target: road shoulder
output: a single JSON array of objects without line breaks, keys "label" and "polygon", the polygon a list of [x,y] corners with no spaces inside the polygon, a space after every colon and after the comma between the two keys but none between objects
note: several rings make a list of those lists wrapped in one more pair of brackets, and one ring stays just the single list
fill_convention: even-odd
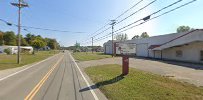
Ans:
[{"label": "road shoulder", "polygon": [[[95,100],[108,100],[104,94],[98,89],[91,89],[91,86],[94,85],[94,84],[89,77],[84,71],[84,67],[80,66],[79,67],[77,61],[76,63],[75,61],[71,54],[69,55],[72,57],[72,61],[75,62],[75,66],[76,68],[78,66],[79,69],[77,70],[79,74],[79,70],[80,70],[83,75],[80,76],[83,76],[84,75],[83,81],[87,80],[86,81],[89,83],[84,84],[84,81],[82,85],[84,87],[80,90],[87,89],[88,89],[88,91],[92,90],[96,95],[96,96]],[[82,90],[81,92],[83,92]]]},{"label": "road shoulder", "polygon": [[3,80],[8,77],[11,76],[11,75],[16,73],[17,74],[19,72],[21,72],[30,68],[33,66],[37,65],[50,59],[58,55],[58,54],[51,56],[41,61],[32,63],[32,64],[25,65],[21,67],[14,68],[2,70],[0,70],[0,81]]}]

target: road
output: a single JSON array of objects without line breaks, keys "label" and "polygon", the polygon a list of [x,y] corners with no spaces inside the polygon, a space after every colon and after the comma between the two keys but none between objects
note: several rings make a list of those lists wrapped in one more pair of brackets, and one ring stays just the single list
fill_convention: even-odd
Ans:
[{"label": "road", "polygon": [[[104,95],[98,90],[93,90],[89,88],[90,84],[89,80],[85,74],[76,64],[69,52],[65,52],[67,53],[62,53],[54,56],[32,66],[18,73],[14,73],[14,74],[4,79],[0,80],[0,100],[53,100],[104,100],[106,99]],[[81,91],[83,92],[79,91],[83,89],[88,88],[86,91]]]}]

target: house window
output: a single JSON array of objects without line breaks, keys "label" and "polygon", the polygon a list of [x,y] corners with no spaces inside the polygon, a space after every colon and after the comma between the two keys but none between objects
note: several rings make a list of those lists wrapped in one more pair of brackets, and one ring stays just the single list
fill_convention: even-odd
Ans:
[{"label": "house window", "polygon": [[183,55],[182,51],[181,50],[177,50],[179,51],[176,51],[176,57],[182,57]]},{"label": "house window", "polygon": [[200,60],[203,61],[203,50],[201,51],[200,52]]}]

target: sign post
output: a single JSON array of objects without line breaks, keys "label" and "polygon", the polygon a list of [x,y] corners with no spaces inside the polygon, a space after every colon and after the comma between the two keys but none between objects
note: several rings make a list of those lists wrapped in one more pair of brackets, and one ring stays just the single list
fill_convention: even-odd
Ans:
[{"label": "sign post", "polygon": [[122,57],[122,75],[128,75],[129,71],[129,56],[133,54],[134,54],[135,48],[134,44],[120,43],[117,45],[116,46],[118,51],[121,51],[117,53],[120,54]]},{"label": "sign post", "polygon": [[129,72],[129,57],[125,55],[123,56],[122,57],[122,75],[127,75]]}]

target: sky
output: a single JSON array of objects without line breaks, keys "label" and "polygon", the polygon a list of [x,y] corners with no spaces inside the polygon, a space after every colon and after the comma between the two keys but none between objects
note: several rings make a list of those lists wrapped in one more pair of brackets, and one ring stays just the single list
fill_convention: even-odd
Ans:
[{"label": "sky", "polygon": [[[61,30],[72,31],[70,32],[60,32],[50,31],[31,29],[27,28],[31,33],[36,35],[40,35],[44,37],[54,38],[58,40],[62,46],[69,46],[74,45],[76,41],[84,45],[91,45],[91,37],[94,32],[114,19],[135,4],[141,0],[24,0],[29,4],[29,8],[22,8],[22,17],[21,21],[23,26],[29,26],[43,28],[47,28],[57,30]],[[189,5],[174,11],[170,13],[151,21],[137,27],[131,29],[122,33],[127,33],[129,40],[135,35],[139,35],[143,32],[147,32],[151,36],[167,34],[176,32],[176,29],[178,26],[185,25],[198,29],[203,27],[203,20],[202,22],[203,15],[202,11],[203,7],[203,0],[197,0],[197,1]],[[115,26],[114,29],[116,30],[133,22],[145,17],[154,12],[178,0],[157,0],[157,1],[145,9],[137,13],[128,19],[121,23]],[[0,18],[12,23],[17,23],[18,15],[17,8],[10,5],[11,2],[17,2],[17,0],[0,0]],[[142,2],[119,18],[117,22],[126,17],[146,5],[153,0],[143,0]],[[17,33],[17,27],[12,26],[8,26],[4,23],[0,21],[0,31],[13,31]],[[157,15],[181,5],[192,0],[183,0],[181,2],[157,14]],[[111,39],[111,37],[100,41],[95,41],[94,45],[98,45],[102,46],[104,42],[105,42]],[[95,39],[105,35],[111,32],[111,30],[107,30],[107,31],[93,38]],[[28,32],[22,30],[21,34],[26,35]],[[104,29],[110,27],[110,25],[107,25]],[[75,32],[84,32],[82,33],[73,33]]]}]

